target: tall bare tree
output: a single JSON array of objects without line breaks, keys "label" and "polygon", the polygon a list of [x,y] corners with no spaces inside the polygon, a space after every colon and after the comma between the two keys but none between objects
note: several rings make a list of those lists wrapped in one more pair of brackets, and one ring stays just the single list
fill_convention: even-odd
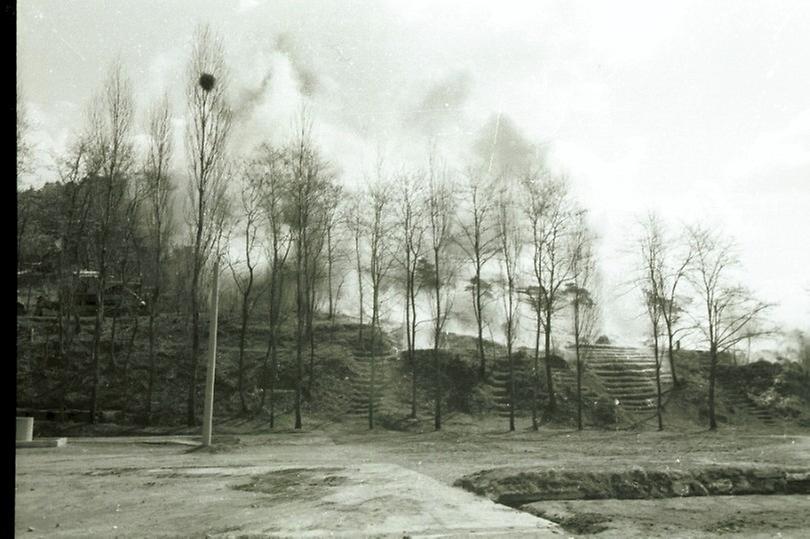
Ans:
[{"label": "tall bare tree", "polygon": [[700,329],[709,347],[710,360],[708,406],[709,430],[717,430],[717,424],[715,410],[715,392],[717,368],[719,355],[727,351],[742,340],[769,334],[769,330],[757,324],[771,304],[762,302],[754,298],[750,291],[732,282],[730,274],[738,263],[734,250],[733,242],[713,230],[695,226],[689,228],[690,245],[693,255],[689,277],[705,309],[703,316],[698,319]]},{"label": "tall bare tree", "polygon": [[518,330],[517,317],[519,302],[517,297],[519,264],[523,243],[520,224],[517,219],[518,212],[515,201],[515,195],[507,184],[500,192],[497,205],[497,236],[503,280],[504,326],[504,332],[509,370],[509,431],[515,431],[515,413],[516,395],[515,372],[513,349]]},{"label": "tall bare tree", "polygon": [[[483,279],[482,274],[485,266],[499,250],[498,234],[493,234],[493,211],[495,206],[491,186],[487,185],[485,171],[481,169],[469,168],[466,173],[464,208],[467,214],[458,220],[458,244],[473,268],[473,275],[468,286],[471,293],[473,310],[477,328],[477,348],[479,364],[479,375],[483,380],[486,375],[486,362],[484,346],[484,327],[486,322],[483,314],[485,302],[490,295],[491,284]],[[500,249],[504,248],[501,240]]]},{"label": "tall bare tree", "polygon": [[111,67],[101,93],[96,96],[89,109],[90,140],[89,151],[91,176],[94,184],[91,206],[93,224],[93,261],[97,272],[96,287],[96,305],[92,354],[92,376],[90,410],[90,421],[95,422],[98,410],[100,374],[100,343],[103,330],[105,293],[111,268],[112,251],[116,248],[115,239],[123,202],[127,193],[127,184],[133,161],[131,131],[134,111],[130,83],[120,62],[116,61]]},{"label": "tall bare tree", "polygon": [[[523,186],[526,197],[525,210],[532,233],[532,269],[536,285],[527,289],[537,317],[535,358],[539,351],[539,337],[541,329],[544,337],[544,352],[548,400],[548,413],[552,415],[557,408],[551,368],[551,346],[552,326],[555,314],[566,305],[560,299],[572,275],[572,267],[567,246],[573,215],[565,178],[552,176],[543,168],[528,171],[524,177]],[[534,398],[532,429],[538,430],[538,399]],[[535,393],[538,393],[539,369],[535,360]]]},{"label": "tall bare tree", "polygon": [[690,299],[681,294],[681,285],[686,279],[692,260],[693,255],[687,239],[683,237],[672,239],[665,237],[662,247],[663,269],[660,278],[659,302],[661,303],[661,314],[667,339],[667,354],[674,385],[679,385],[675,363],[675,338],[679,333],[689,331],[691,327],[682,325],[682,316]]},{"label": "tall bare tree", "polygon": [[28,115],[25,104],[24,95],[19,81],[17,81],[15,94],[16,98],[16,165],[17,185],[18,191],[20,184],[20,176],[25,172],[29,171],[31,166],[32,148],[29,139],[30,124]]},{"label": "tall bare tree", "polygon": [[596,299],[596,262],[593,248],[594,236],[586,221],[586,216],[584,212],[577,214],[571,245],[572,279],[565,289],[571,299],[574,343],[576,368],[577,406],[577,430],[583,430],[582,407],[582,381],[585,365],[589,355],[590,347],[594,342],[597,333],[598,315]]},{"label": "tall bare tree", "polygon": [[306,110],[302,110],[296,135],[290,150],[289,212],[295,251],[296,297],[296,313],[297,317],[296,344],[295,428],[300,429],[302,425],[301,410],[303,383],[303,349],[308,339],[310,348],[310,359],[311,365],[314,356],[312,328],[312,317],[315,274],[317,270],[316,258],[323,244],[322,225],[324,202],[332,177],[327,163],[321,158],[311,138],[312,122]]},{"label": "tall bare tree", "polygon": [[348,194],[349,200],[345,210],[344,221],[347,228],[351,233],[354,245],[354,253],[355,271],[357,276],[358,286],[358,310],[359,318],[358,341],[358,347],[362,347],[363,341],[363,327],[365,311],[364,298],[364,283],[362,265],[362,241],[365,228],[364,201],[364,197],[362,192],[358,191]]},{"label": "tall bare tree", "polygon": [[78,270],[84,261],[82,253],[89,224],[90,201],[91,189],[86,181],[89,141],[83,136],[79,136],[70,144],[67,155],[57,159],[57,172],[62,189],[60,191],[58,228],[55,242],[58,253],[57,262],[57,278],[59,283],[57,323],[58,335],[58,354],[62,362],[62,375],[60,397],[61,409],[65,408],[69,382],[69,369],[68,354],[75,336],[79,331],[79,318],[76,308],[75,296],[78,285]]},{"label": "tall bare tree", "polygon": [[453,275],[451,263],[448,256],[448,248],[452,240],[454,211],[453,193],[445,165],[437,163],[435,155],[432,151],[430,156],[426,197],[426,210],[431,253],[430,267],[430,285],[432,290],[433,310],[432,352],[435,381],[434,424],[435,430],[441,430],[442,406],[442,376],[439,353],[443,340],[444,327],[451,308],[452,280]]},{"label": "tall bare tree", "polygon": [[[129,184],[123,209],[116,268],[119,282],[118,299],[114,305],[111,337],[110,356],[110,365],[120,371],[121,385],[120,401],[122,414],[127,414],[130,409],[131,398],[130,389],[130,362],[140,326],[140,296],[136,292],[142,292],[144,232],[141,221],[140,215],[144,199],[144,194],[139,182],[133,182]],[[115,334],[116,320],[122,316],[130,323],[129,334],[121,363],[117,359]]]},{"label": "tall bare tree", "polygon": [[260,170],[255,170],[253,163],[247,162],[242,168],[239,180],[238,205],[235,226],[239,227],[239,236],[242,248],[239,259],[233,260],[229,257],[228,263],[232,276],[240,295],[240,324],[238,354],[238,390],[242,414],[249,412],[245,397],[245,350],[247,330],[251,315],[256,302],[262,290],[256,291],[255,287],[258,250],[262,247],[259,232],[265,227],[262,199],[264,192],[264,176]]},{"label": "tall bare tree", "polygon": [[151,293],[149,298],[148,347],[148,357],[149,369],[144,417],[147,425],[151,422],[156,379],[157,364],[156,357],[157,331],[156,324],[160,309],[161,294],[164,288],[164,274],[165,256],[169,240],[173,229],[170,169],[174,151],[171,121],[171,112],[168,96],[164,97],[153,105],[148,118],[148,143],[143,178],[144,215],[151,261],[147,266],[147,278]]},{"label": "tall bare tree", "polygon": [[405,281],[405,327],[407,356],[411,371],[411,418],[417,418],[417,373],[415,353],[417,322],[416,299],[420,289],[418,277],[419,261],[424,254],[426,232],[423,177],[417,173],[401,173],[396,182],[398,186],[397,222],[400,234],[399,262],[404,273]]},{"label": "tall bare tree", "polygon": [[336,235],[340,232],[338,227],[340,212],[339,206],[342,196],[342,189],[340,185],[333,184],[328,187],[330,191],[325,198],[323,226],[326,244],[326,281],[328,303],[327,308],[328,320],[334,325],[340,291],[341,283],[335,284],[335,267],[340,257],[340,238]]},{"label": "tall bare tree", "polygon": [[377,355],[382,339],[382,330],[380,322],[381,302],[381,295],[394,260],[392,252],[393,243],[389,238],[392,226],[389,214],[389,207],[391,203],[391,186],[382,174],[380,164],[376,180],[368,189],[368,198],[371,215],[368,224],[367,236],[369,247],[369,264],[368,269],[371,285],[371,308],[370,371],[368,413],[368,419],[369,429],[373,429],[374,425]]},{"label": "tall bare tree", "polygon": [[292,243],[290,229],[286,222],[287,200],[286,194],[288,189],[289,174],[285,162],[287,155],[283,149],[279,149],[264,143],[260,148],[257,163],[263,176],[263,193],[262,200],[267,228],[266,241],[269,253],[269,277],[268,347],[263,361],[262,390],[260,408],[264,407],[269,388],[269,418],[270,428],[274,428],[275,416],[275,388],[278,377],[278,346],[280,326],[284,319],[283,304],[284,300],[286,263]]},{"label": "tall bare tree", "polygon": [[650,326],[655,364],[656,396],[656,414],[659,431],[663,429],[661,371],[662,356],[660,348],[660,340],[662,333],[663,316],[662,307],[664,263],[664,243],[662,227],[659,220],[651,213],[642,224],[642,231],[638,240],[641,270],[637,284],[641,291]]},{"label": "tall bare tree", "polygon": [[30,171],[33,151],[29,139],[30,124],[22,90],[18,80],[16,86],[16,161],[17,215],[17,271],[23,270],[24,252],[23,245],[31,215],[34,208],[30,207],[29,197],[21,197],[21,177],[23,173]]},{"label": "tall bare tree", "polygon": [[[316,175],[313,193],[313,213],[306,251],[306,286],[307,300],[305,332],[308,343],[309,363],[307,383],[307,392],[311,394],[315,380],[315,355],[316,345],[314,325],[314,318],[318,305],[318,292],[326,279],[327,293],[331,298],[331,261],[327,239],[335,218],[336,202],[340,193],[340,186],[334,182],[335,177],[328,163],[315,153],[314,170]],[[327,257],[325,270],[321,261],[326,250]]]},{"label": "tall bare tree", "polygon": [[200,351],[200,281],[203,270],[211,250],[216,233],[214,221],[223,199],[225,185],[224,178],[227,144],[233,116],[226,99],[228,75],[225,63],[222,41],[206,24],[196,28],[191,56],[186,74],[187,124],[185,137],[189,176],[189,210],[188,221],[193,235],[191,268],[190,299],[191,303],[190,346],[187,409],[187,425],[196,424],[197,379]]}]

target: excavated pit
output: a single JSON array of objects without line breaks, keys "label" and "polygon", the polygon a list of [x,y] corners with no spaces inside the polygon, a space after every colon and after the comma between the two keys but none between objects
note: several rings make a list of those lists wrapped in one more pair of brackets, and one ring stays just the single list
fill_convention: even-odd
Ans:
[{"label": "excavated pit", "polygon": [[518,508],[523,505],[542,501],[620,499],[654,499],[699,496],[708,496],[810,494],[810,468],[712,466],[698,469],[682,470],[677,469],[657,470],[634,468],[617,471],[600,471],[499,468],[481,471],[467,475],[457,480],[454,485],[508,506]]}]

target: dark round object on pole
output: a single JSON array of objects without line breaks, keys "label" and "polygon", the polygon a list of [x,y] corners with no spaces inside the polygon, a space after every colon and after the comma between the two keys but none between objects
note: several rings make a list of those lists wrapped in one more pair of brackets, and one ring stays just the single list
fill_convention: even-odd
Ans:
[{"label": "dark round object on pole", "polygon": [[211,90],[214,86],[215,82],[215,78],[212,74],[206,73],[202,73],[199,79],[199,83],[202,88],[207,92]]}]

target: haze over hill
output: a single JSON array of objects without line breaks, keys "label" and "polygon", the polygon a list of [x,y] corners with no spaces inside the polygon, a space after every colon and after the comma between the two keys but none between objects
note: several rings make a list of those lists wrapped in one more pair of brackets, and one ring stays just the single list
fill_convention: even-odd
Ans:
[{"label": "haze over hill", "polygon": [[[48,155],[63,150],[71,132],[79,127],[87,99],[98,88],[113,57],[119,54],[134,79],[137,105],[144,105],[168,88],[175,104],[177,149],[182,154],[182,81],[195,22],[212,20],[225,37],[237,119],[234,147],[246,149],[265,137],[282,141],[300,104],[308,102],[316,122],[316,138],[328,158],[342,171],[342,183],[357,184],[370,174],[379,155],[394,169],[402,163],[424,165],[426,149],[432,139],[453,166],[461,166],[473,155],[488,157],[490,162],[519,160],[528,153],[541,153],[554,170],[568,172],[576,196],[588,210],[599,237],[599,258],[605,289],[606,333],[637,341],[646,331],[637,296],[626,291],[628,230],[647,210],[657,210],[670,224],[700,220],[734,235],[744,267],[741,279],[767,301],[778,303],[771,317],[779,326],[807,328],[810,317],[810,250],[808,244],[810,188],[810,4],[784,1],[778,8],[759,2],[680,3],[664,6],[641,2],[520,4],[400,2],[285,2],[143,1],[129,3],[34,1],[18,4],[18,75],[32,122],[31,138],[39,158],[23,183],[34,186],[55,178]],[[184,175],[182,156],[177,156],[178,178]]]}]

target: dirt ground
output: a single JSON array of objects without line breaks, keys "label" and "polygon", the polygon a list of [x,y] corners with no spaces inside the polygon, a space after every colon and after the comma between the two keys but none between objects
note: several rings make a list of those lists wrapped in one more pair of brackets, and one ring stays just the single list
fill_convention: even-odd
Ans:
[{"label": "dirt ground", "polygon": [[484,425],[448,424],[443,432],[408,433],[363,430],[362,423],[325,426],[307,431],[221,437],[211,451],[198,449],[188,435],[118,438],[71,438],[65,448],[17,450],[15,526],[17,536],[105,537],[302,536],[466,537],[563,536],[594,534],[600,537],[702,536],[810,537],[810,499],[806,496],[752,496],[635,500],[569,501],[534,503],[522,513],[451,486],[461,475],[498,466],[617,469],[633,466],[688,468],[712,463],[810,466],[810,437],[807,433],[766,435],[740,431],[676,433],[584,432],[553,430],[506,432]]}]

